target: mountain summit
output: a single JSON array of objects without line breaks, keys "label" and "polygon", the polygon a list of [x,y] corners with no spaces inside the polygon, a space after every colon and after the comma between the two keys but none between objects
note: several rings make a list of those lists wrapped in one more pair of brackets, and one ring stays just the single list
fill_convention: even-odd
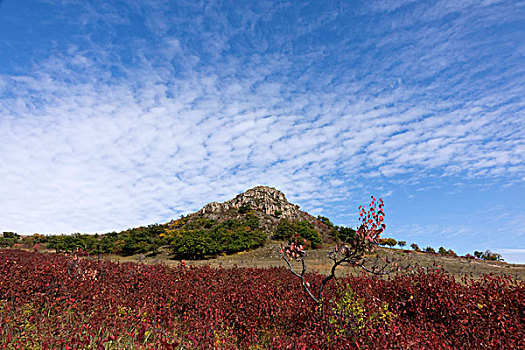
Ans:
[{"label": "mountain summit", "polygon": [[232,210],[237,211],[253,210],[277,218],[281,218],[291,220],[295,220],[304,219],[305,213],[299,210],[299,206],[294,204],[289,203],[284,194],[280,191],[272,187],[264,186],[257,186],[238,195],[234,198],[223,203],[213,202],[206,205],[195,214],[203,214],[207,216],[213,216],[217,214],[222,214]]},{"label": "mountain summit", "polygon": [[239,194],[234,198],[223,203],[213,202],[206,204],[203,208],[196,212],[188,215],[192,219],[202,217],[213,220],[222,221],[241,218],[248,212],[252,212],[259,218],[260,228],[269,233],[273,232],[280,220],[299,221],[307,221],[312,224],[319,233],[324,237],[329,237],[332,229],[317,218],[301,210],[299,205],[290,203],[282,192],[272,187],[264,186],[257,186]]}]

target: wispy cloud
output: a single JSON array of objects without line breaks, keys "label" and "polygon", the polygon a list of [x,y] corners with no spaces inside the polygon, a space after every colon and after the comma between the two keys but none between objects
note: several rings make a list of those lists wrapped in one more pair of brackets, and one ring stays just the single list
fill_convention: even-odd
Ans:
[{"label": "wispy cloud", "polygon": [[519,264],[525,264],[525,249],[515,249],[509,248],[507,249],[499,249],[498,252],[502,252],[501,253],[505,261],[508,261]]},{"label": "wispy cloud", "polygon": [[[105,231],[166,220],[214,200],[224,200],[256,184],[269,184],[282,190],[293,200],[321,213],[334,202],[358,198],[382,184],[417,185],[429,176],[483,179],[487,185],[522,182],[525,175],[524,52],[519,50],[523,30],[515,27],[524,9],[517,2],[488,4],[439,2],[432,7],[418,2],[375,2],[372,9],[364,7],[355,12],[341,3],[322,10],[313,3],[304,5],[272,3],[226,7],[217,3],[182,2],[176,6],[156,1],[126,2],[98,7],[79,1],[63,1],[58,18],[72,35],[46,54],[34,59],[31,71],[1,71],[0,80],[1,179],[0,192],[1,227],[21,231]],[[509,28],[493,33],[502,23]]]}]

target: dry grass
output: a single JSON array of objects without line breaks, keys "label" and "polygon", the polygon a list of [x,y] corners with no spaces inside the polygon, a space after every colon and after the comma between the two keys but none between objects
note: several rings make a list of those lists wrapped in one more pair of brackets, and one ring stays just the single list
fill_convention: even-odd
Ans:
[{"label": "dry grass", "polygon": [[[484,274],[507,275],[519,281],[525,281],[525,265],[517,265],[500,262],[493,262],[452,257],[420,252],[409,252],[398,249],[379,248],[377,254],[381,257],[388,257],[393,258],[403,267],[409,264],[412,270],[418,267],[425,269],[432,269],[441,268],[458,278],[465,276],[480,277]],[[209,265],[213,267],[220,267],[229,268],[234,266],[243,267],[259,267],[263,268],[285,266],[284,262],[280,256],[278,243],[273,242],[255,250],[204,260],[186,261],[186,265],[198,266]],[[309,251],[306,260],[308,271],[314,271],[325,274],[329,273],[332,263],[327,257],[327,253],[331,248],[328,247]],[[123,262],[127,261],[140,262],[149,264],[156,263],[174,264],[178,265],[181,261],[172,259],[168,250],[161,250],[159,254],[154,256],[136,255],[128,257],[114,256],[108,256],[109,259]],[[361,274],[361,270],[346,266],[340,266],[337,271],[338,276]]]}]

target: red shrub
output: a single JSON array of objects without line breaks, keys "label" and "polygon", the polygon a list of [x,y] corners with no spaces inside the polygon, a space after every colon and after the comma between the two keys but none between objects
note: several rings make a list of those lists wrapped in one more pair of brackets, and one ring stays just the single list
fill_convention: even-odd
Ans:
[{"label": "red shrub", "polygon": [[[175,348],[182,344],[190,348],[245,349],[256,344],[270,349],[346,349],[354,347],[373,349],[411,348],[448,349],[519,349],[525,346],[523,314],[525,286],[506,278],[487,276],[479,280],[466,280],[460,283],[441,271],[396,276],[388,280],[365,277],[339,279],[339,285],[349,285],[361,304],[371,311],[356,312],[355,319],[363,325],[342,333],[332,321],[335,316],[333,308],[327,308],[324,318],[317,312],[313,302],[284,268],[258,269],[215,269],[207,267],[169,267],[162,265],[123,264],[85,259],[74,260],[63,255],[35,253],[17,250],[0,250],[0,343],[6,347],[82,349],[91,346],[101,348],[105,346],[152,349]],[[394,317],[387,323],[372,322],[368,317],[380,305],[386,305]],[[342,299],[334,283],[326,288],[325,297],[329,306]],[[319,274],[309,274],[308,280],[318,285],[323,278]]]}]

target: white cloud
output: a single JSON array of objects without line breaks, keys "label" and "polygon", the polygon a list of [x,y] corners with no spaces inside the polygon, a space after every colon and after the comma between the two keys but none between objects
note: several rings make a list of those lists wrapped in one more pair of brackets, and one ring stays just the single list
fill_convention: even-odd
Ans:
[{"label": "white cloud", "polygon": [[[210,8],[188,28],[189,36],[202,33],[203,50],[190,47],[184,38],[170,33],[183,19],[163,16],[164,7],[153,2],[128,11],[153,11],[145,24],[160,39],[158,43],[133,41],[138,67],[129,67],[118,58],[118,48],[91,44],[81,50],[77,46],[38,63],[32,73],[0,76],[0,129],[4,138],[0,146],[0,177],[5,179],[0,186],[1,227],[22,232],[39,231],[43,226],[48,231],[105,231],[170,219],[182,210],[193,210],[211,200],[224,200],[258,183],[274,185],[313,209],[320,210],[319,199],[336,198],[360,188],[359,180],[365,177],[393,179],[402,174],[408,184],[434,171],[448,176],[494,177],[503,182],[522,181],[525,167],[524,106],[519,97],[523,90],[521,82],[502,73],[499,85],[476,88],[473,76],[501,61],[476,62],[463,47],[470,42],[463,37],[477,28],[467,29],[472,17],[487,22],[484,11],[468,5],[473,14],[440,26],[422,20],[396,24],[396,30],[378,35],[365,44],[385,50],[384,57],[374,58],[365,49],[359,54],[373,66],[362,78],[342,80],[348,68],[339,63],[326,72],[315,66],[317,59],[259,50],[256,56],[223,58],[240,33],[246,30],[258,40],[256,25],[272,18],[271,10],[261,10],[263,14],[251,13],[242,28],[232,28],[224,17]],[[107,26],[129,23],[128,13],[109,8],[93,9],[88,5],[83,27],[98,19]],[[335,18],[328,14],[323,20],[302,28],[300,33],[284,33],[282,41],[293,42]],[[416,4],[381,2],[381,10],[392,11]],[[434,19],[443,15],[422,6],[414,9]],[[339,45],[322,44],[311,51],[343,50]],[[203,23],[211,18],[219,29],[216,37]],[[107,72],[110,64],[123,74],[115,77]],[[294,81],[295,70],[305,68],[299,79]],[[477,53],[484,41],[467,49]],[[184,68],[181,74],[171,62],[176,61]],[[419,30],[409,31],[407,25],[420,25]],[[214,64],[202,68],[205,58]],[[471,62],[465,71],[461,62]],[[351,53],[340,51],[342,59]]]},{"label": "white cloud", "polygon": [[501,249],[498,249],[497,252],[500,253],[506,262],[518,264],[525,264],[525,249],[505,248]]}]

